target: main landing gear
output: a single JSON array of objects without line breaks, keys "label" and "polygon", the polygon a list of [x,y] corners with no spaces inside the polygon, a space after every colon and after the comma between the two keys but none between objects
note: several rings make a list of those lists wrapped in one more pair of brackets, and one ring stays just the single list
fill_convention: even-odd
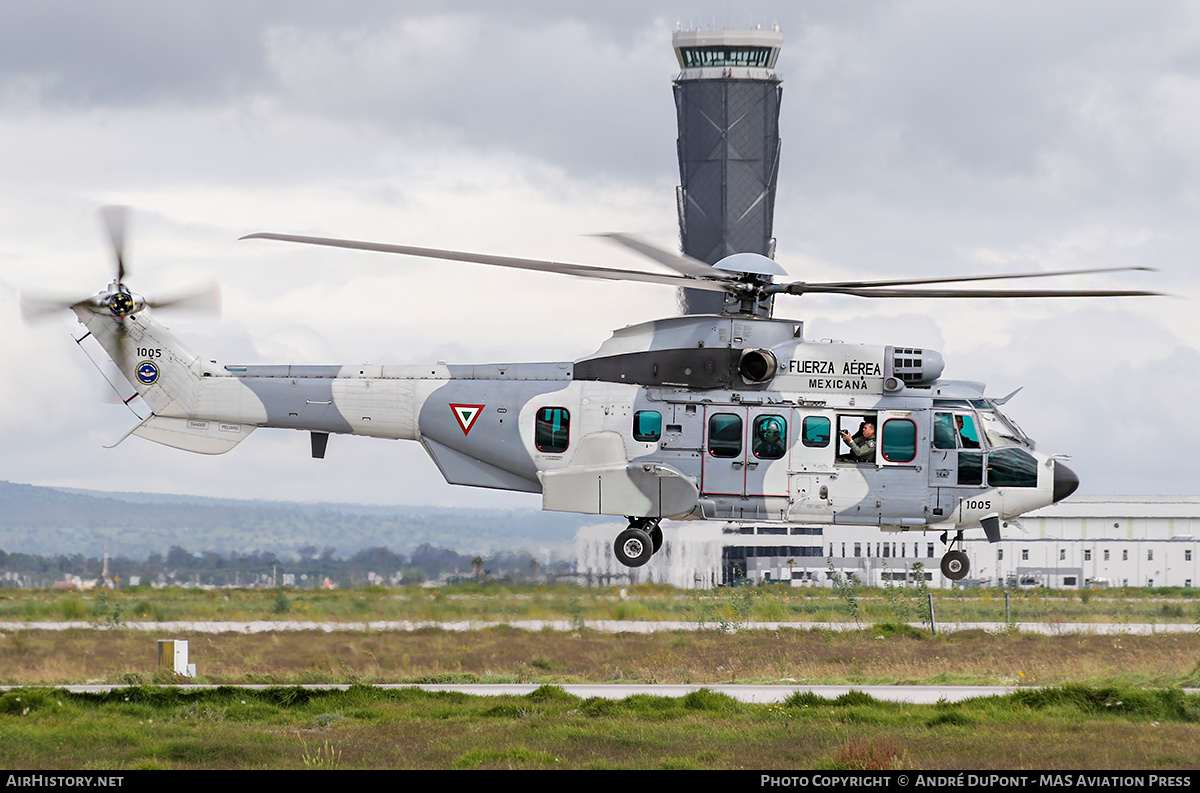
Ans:
[{"label": "main landing gear", "polygon": [[659,518],[629,517],[629,527],[620,533],[614,543],[614,553],[621,563],[629,567],[639,567],[647,563],[650,559],[662,546],[663,536]]},{"label": "main landing gear", "polygon": [[[970,563],[966,553],[962,550],[963,532],[959,529],[953,542],[958,547],[945,553],[941,560],[941,570],[944,576],[953,581],[959,581],[966,577],[970,569]],[[944,532],[941,536],[941,542],[946,545],[948,534]]]}]

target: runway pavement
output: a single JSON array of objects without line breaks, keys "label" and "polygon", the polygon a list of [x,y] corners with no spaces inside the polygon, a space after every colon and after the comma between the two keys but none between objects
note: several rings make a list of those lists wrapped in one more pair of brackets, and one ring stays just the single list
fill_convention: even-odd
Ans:
[{"label": "runway pavement", "polygon": [[[681,697],[701,689],[722,693],[743,702],[756,703],[776,703],[784,701],[797,692],[811,692],[828,699],[834,699],[852,690],[866,693],[878,700],[919,704],[932,704],[941,701],[956,702],[976,697],[1001,696],[1015,691],[1016,687],[994,686],[837,686],[785,685],[676,685],[635,684],[565,684],[558,687],[577,697],[619,699],[638,694],[673,697]],[[536,684],[376,684],[375,688],[388,689],[416,688],[428,691],[455,692],[478,696],[526,695],[540,687]],[[66,685],[53,688],[80,693],[103,693],[125,687],[114,685]],[[298,687],[319,690],[346,690],[349,685],[327,684],[311,684]],[[264,689],[278,686],[256,685],[238,685],[231,688]],[[177,686],[181,690],[211,689],[218,686]],[[19,686],[0,686],[0,690],[11,690]]]},{"label": "runway pavement", "polygon": [[[279,620],[275,621],[180,621],[158,622],[121,621],[120,630],[160,633],[249,633],[315,631],[319,632],[410,631],[433,628],[457,632],[488,629],[503,626],[532,631],[550,630],[573,631],[581,627],[608,633],[642,633],[717,630],[717,624],[674,621],[632,621],[618,620],[573,622],[568,620],[550,621],[531,620],[434,622],[419,621],[318,622],[314,621]],[[945,622],[938,621],[938,633],[975,630],[999,634],[1011,630],[1049,635],[1192,633],[1200,632],[1200,626],[1195,623],[1149,623]],[[737,630],[818,630],[841,631],[860,630],[871,626],[840,622],[747,622],[738,624]],[[0,622],[0,630],[72,630],[85,629],[110,630],[111,626],[85,621],[35,622]],[[908,623],[915,628],[926,627],[919,623]]]}]

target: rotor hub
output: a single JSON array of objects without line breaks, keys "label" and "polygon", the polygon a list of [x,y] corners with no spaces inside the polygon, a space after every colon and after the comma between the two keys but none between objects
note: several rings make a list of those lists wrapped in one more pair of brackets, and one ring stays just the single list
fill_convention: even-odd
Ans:
[{"label": "rotor hub", "polygon": [[123,290],[119,290],[109,295],[106,301],[106,304],[109,310],[115,317],[124,318],[136,313],[138,306],[137,301],[130,292]]}]

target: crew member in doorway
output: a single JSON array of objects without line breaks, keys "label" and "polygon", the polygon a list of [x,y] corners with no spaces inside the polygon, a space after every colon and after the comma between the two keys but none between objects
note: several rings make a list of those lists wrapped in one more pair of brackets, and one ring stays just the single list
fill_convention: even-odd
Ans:
[{"label": "crew member in doorway", "polygon": [[858,432],[852,437],[848,431],[842,430],[841,439],[849,446],[850,456],[854,462],[874,462],[876,454],[875,425],[869,421],[863,421],[860,426]]}]

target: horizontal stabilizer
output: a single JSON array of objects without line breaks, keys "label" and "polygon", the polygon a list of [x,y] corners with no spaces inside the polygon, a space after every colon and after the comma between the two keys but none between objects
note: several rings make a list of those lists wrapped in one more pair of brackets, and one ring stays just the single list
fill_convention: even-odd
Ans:
[{"label": "horizontal stabilizer", "polygon": [[190,419],[152,415],[132,431],[134,435],[171,447],[203,454],[221,454],[229,451],[252,432],[256,427],[252,425],[200,419]]}]

